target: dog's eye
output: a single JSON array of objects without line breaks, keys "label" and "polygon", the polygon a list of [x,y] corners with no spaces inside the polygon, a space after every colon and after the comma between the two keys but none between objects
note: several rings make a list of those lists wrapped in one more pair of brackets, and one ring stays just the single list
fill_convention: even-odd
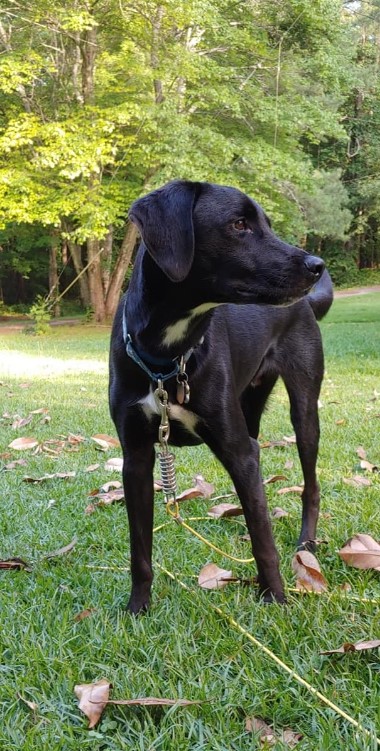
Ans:
[{"label": "dog's eye", "polygon": [[238,231],[246,230],[247,228],[247,223],[245,219],[243,218],[236,220],[233,224],[234,229]]}]

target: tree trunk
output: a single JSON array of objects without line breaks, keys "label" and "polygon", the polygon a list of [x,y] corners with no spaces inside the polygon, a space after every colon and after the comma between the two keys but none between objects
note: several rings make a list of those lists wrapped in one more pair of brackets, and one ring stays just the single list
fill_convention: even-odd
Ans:
[{"label": "tree trunk", "polygon": [[113,236],[113,228],[111,224],[109,230],[106,236],[102,242],[103,251],[101,257],[102,261],[101,265],[102,281],[104,296],[106,298],[110,281],[111,271],[112,254]]},{"label": "tree trunk", "polygon": [[78,282],[79,286],[81,303],[85,309],[90,307],[90,294],[88,281],[86,272],[83,273],[82,251],[81,246],[76,244],[71,241],[68,241],[68,247],[72,258],[75,271],[78,277]]},{"label": "tree trunk", "polygon": [[49,250],[49,297],[51,300],[55,300],[53,307],[53,314],[56,318],[60,316],[60,306],[57,300],[59,293],[59,278],[58,274],[57,251],[57,246],[58,238],[54,236],[53,242]]},{"label": "tree trunk", "polygon": [[101,270],[101,256],[99,252],[99,240],[89,238],[87,241],[87,255],[89,266],[87,272],[90,292],[91,306],[94,312],[94,318],[97,323],[104,323],[106,316],[105,303],[103,290]]},{"label": "tree trunk", "polygon": [[105,310],[107,319],[112,319],[115,315],[125,277],[126,272],[130,263],[138,235],[138,231],[135,225],[130,222],[127,227],[118,256],[114,269],[111,276],[106,297]]}]

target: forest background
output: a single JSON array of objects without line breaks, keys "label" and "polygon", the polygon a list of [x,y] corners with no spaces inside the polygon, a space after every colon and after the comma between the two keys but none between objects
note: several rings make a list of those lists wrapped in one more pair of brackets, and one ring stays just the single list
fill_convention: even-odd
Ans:
[{"label": "forest background", "polygon": [[132,0],[0,0],[0,308],[28,309],[38,295],[54,304],[54,313],[60,313],[59,295],[77,278],[62,302],[75,301],[101,322],[112,317],[129,273],[137,240],[135,227],[127,221],[128,207],[136,197],[175,177],[237,185],[264,205],[278,235],[324,256],[336,284],[348,284],[380,277],[380,0],[344,2],[337,0]]}]

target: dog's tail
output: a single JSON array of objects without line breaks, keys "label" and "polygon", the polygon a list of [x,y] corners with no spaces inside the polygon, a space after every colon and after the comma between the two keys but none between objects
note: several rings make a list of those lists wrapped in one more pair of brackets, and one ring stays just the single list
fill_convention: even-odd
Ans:
[{"label": "dog's tail", "polygon": [[318,281],[306,297],[314,313],[317,320],[322,319],[328,311],[333,301],[333,287],[332,280],[326,268]]}]

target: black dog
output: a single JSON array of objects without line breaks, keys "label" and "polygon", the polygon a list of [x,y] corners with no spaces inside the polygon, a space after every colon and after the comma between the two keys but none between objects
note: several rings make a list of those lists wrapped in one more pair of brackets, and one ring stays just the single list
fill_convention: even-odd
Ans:
[{"label": "black dog", "polygon": [[[110,369],[110,407],[124,453],[123,479],[130,527],[132,588],[128,608],[133,614],[148,608],[152,580],[153,472],[160,411],[154,393],[160,373],[170,401],[170,442],[177,446],[206,443],[229,472],[243,507],[258,571],[259,592],[267,600],[284,601],[283,587],[259,467],[258,437],[260,418],[266,402],[279,376],[283,378],[290,398],[291,412],[304,478],[302,525],[299,546],[315,539],[319,507],[319,489],[315,474],[319,437],[317,402],[323,375],[323,353],[317,320],[325,314],[332,303],[332,284],[322,260],[277,239],[261,207],[237,189],[206,183],[174,181],[134,202],[129,215],[143,235],[127,294],[121,302],[113,326]],[[181,356],[185,357],[191,395],[188,405],[178,395],[177,375]]]}]

